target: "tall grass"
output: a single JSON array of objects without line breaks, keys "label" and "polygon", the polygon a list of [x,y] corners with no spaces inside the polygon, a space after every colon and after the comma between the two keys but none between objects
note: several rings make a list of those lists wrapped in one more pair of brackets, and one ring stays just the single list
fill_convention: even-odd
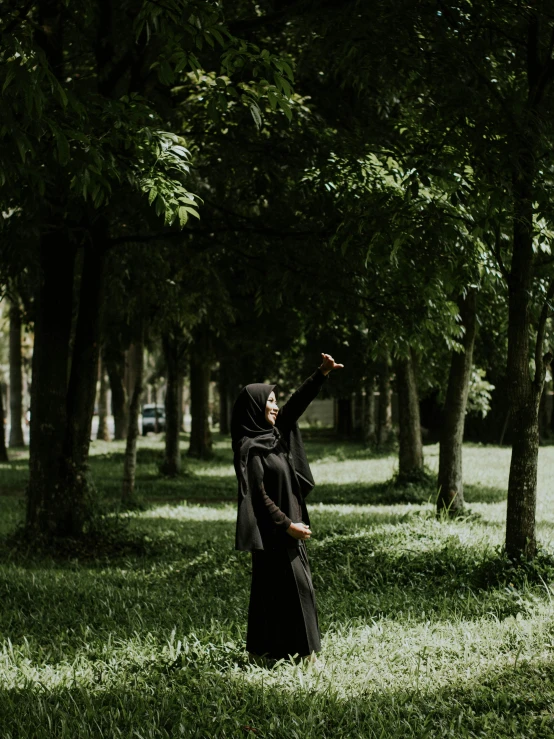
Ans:
[{"label": "tall grass", "polygon": [[[284,661],[269,669],[248,663],[244,647],[250,556],[233,551],[235,486],[228,442],[219,438],[212,463],[189,462],[189,473],[176,481],[159,479],[160,439],[147,439],[140,450],[138,483],[144,510],[119,513],[128,546],[54,558],[13,549],[8,537],[0,550],[0,737],[17,737],[249,737],[318,739],[371,737],[554,737],[554,620],[552,606],[554,569],[543,554],[534,565],[515,569],[501,556],[509,455],[505,449],[471,446],[464,449],[471,514],[454,522],[436,521],[428,490],[397,491],[388,484],[396,466],[393,456],[371,456],[358,445],[313,441],[308,450],[318,485],[310,501],[314,535],[309,547],[324,639],[320,667]],[[23,516],[25,457],[0,467],[0,525],[2,534],[10,534]],[[538,519],[541,543],[551,549],[554,532],[554,447],[540,451]],[[121,445],[95,442],[91,475],[105,500],[116,497],[121,473]],[[427,463],[436,469],[437,449],[427,446]]]}]

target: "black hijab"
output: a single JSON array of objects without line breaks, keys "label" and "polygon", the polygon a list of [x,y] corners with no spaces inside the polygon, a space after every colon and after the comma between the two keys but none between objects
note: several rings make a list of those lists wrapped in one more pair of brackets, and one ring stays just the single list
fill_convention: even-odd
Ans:
[{"label": "black hijab", "polygon": [[304,448],[301,435],[296,420],[291,426],[280,412],[274,426],[268,422],[265,416],[266,405],[270,394],[278,386],[255,383],[248,385],[241,390],[233,408],[231,423],[232,446],[234,453],[234,465],[238,483],[238,506],[236,548],[240,550],[264,549],[255,515],[248,477],[248,462],[251,453],[265,455],[276,449],[280,441],[282,449],[286,454],[300,489],[304,497],[313,489],[314,482]]},{"label": "black hijab", "polygon": [[231,422],[232,447],[234,454],[234,466],[238,482],[238,520],[236,542],[236,548],[241,550],[264,549],[257,523],[249,488],[247,468],[249,457],[252,452],[267,454],[277,447],[280,432],[265,418],[265,409],[269,396],[276,386],[256,383],[245,386],[239,394],[233,408]]},{"label": "black hijab", "polygon": [[275,427],[266,420],[265,413],[267,401],[271,393],[278,386],[256,383],[248,385],[241,390],[233,408],[231,423],[231,431],[233,450],[236,456],[238,451],[254,448],[269,451],[275,447],[278,437],[278,433]]}]

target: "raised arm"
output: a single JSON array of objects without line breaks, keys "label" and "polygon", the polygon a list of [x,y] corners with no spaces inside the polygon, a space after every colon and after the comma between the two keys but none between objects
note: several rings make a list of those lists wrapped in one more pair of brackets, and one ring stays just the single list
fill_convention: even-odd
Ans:
[{"label": "raised arm", "polygon": [[322,354],[322,363],[318,369],[294,392],[290,398],[279,411],[276,421],[277,427],[281,429],[291,428],[298,420],[318,394],[325,381],[327,375],[334,369],[343,367],[343,364],[337,364],[331,356],[327,354]]}]

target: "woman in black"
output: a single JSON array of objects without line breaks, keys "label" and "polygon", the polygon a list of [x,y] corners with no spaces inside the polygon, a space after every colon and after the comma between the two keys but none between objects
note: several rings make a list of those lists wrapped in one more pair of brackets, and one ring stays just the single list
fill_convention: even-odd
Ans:
[{"label": "woman in black", "polygon": [[276,659],[296,655],[306,657],[320,650],[320,641],[315,598],[305,544],[311,534],[309,518],[304,500],[314,485],[297,422],[308,406],[317,395],[330,371],[341,366],[329,355],[323,353],[321,367],[309,377],[280,410],[276,406],[275,385],[251,384],[242,389],[234,406],[231,427],[235,469],[239,483],[236,549],[252,552],[252,582],[248,616],[247,649],[251,654]]}]

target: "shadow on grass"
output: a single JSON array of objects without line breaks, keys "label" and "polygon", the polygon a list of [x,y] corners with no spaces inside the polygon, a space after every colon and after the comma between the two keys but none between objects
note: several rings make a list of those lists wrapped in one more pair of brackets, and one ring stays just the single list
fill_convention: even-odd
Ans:
[{"label": "shadow on grass", "polygon": [[[241,639],[245,628],[250,580],[250,556],[234,551],[234,521],[224,520],[224,508],[220,520],[180,520],[169,517],[138,518],[133,523],[131,534],[140,538],[142,549],[131,549],[124,538],[116,552],[100,554],[93,562],[75,552],[58,561],[4,549],[0,554],[3,563],[0,581],[0,631],[16,642],[24,637],[40,647],[39,652],[52,662],[74,658],[81,647],[84,629],[91,643],[151,634],[166,638],[175,627],[180,635],[223,628]],[[357,519],[354,515],[319,523],[319,537],[310,543],[309,550],[323,629],[357,620],[368,622],[379,617],[401,621],[409,615],[410,622],[447,621],[457,618],[472,620],[493,616],[500,620],[529,608],[526,592],[533,580],[528,571],[517,581],[518,573],[505,568],[497,552],[462,545],[456,535],[448,534],[433,519],[423,520],[421,516],[398,516],[398,527],[379,526],[379,517],[374,518],[375,529],[362,528],[355,531],[351,524]],[[545,582],[554,579],[554,567],[544,562],[539,573]],[[538,584],[532,596],[546,598],[542,582]]]},{"label": "shadow on grass", "polygon": [[[236,502],[236,479],[228,474],[220,475],[187,473],[175,478],[161,477],[156,464],[162,459],[159,455],[154,457],[156,461],[151,470],[147,470],[144,458],[141,462],[136,480],[138,497],[151,501]],[[374,483],[357,482],[336,484],[318,484],[309,498],[309,503],[380,505],[410,503],[418,504],[435,501],[436,493],[435,485],[422,486],[414,484],[398,487],[390,481]],[[121,493],[121,480],[119,474],[106,474],[101,466],[92,469],[93,480],[102,498],[111,501],[118,500]],[[467,503],[496,503],[506,500],[506,489],[479,485],[465,485],[464,496]],[[20,496],[24,494],[27,481],[26,475],[19,470],[10,471],[2,470],[1,496]],[[152,450],[144,450],[148,457]]]},{"label": "shadow on grass", "polygon": [[[377,504],[382,505],[408,503],[419,504],[429,502],[434,503],[437,495],[436,482],[432,480],[424,485],[414,483],[398,486],[391,481],[375,483],[361,483],[357,482],[340,484],[318,484],[309,500],[310,503],[317,502],[333,504]],[[495,503],[506,499],[506,491],[500,488],[475,485],[466,485],[464,489],[464,496],[467,503]]]},{"label": "shadow on grass", "polygon": [[433,494],[433,488],[426,488],[419,485],[409,485],[398,487],[391,481],[376,483],[361,483],[357,482],[338,484],[325,484],[317,485],[309,499],[309,503],[346,504],[362,504],[366,505],[377,504],[381,505],[407,503],[426,503]]},{"label": "shadow on grass", "polygon": [[232,655],[224,655],[228,663],[221,664],[221,650],[214,649],[204,664],[198,664],[185,657],[174,668],[159,654],[154,659],[128,658],[117,676],[113,674],[113,666],[100,661],[94,672],[94,679],[86,681],[75,675],[73,685],[52,688],[29,686],[0,690],[0,699],[4,708],[0,716],[1,736],[44,739],[54,736],[148,736],[225,737],[256,736],[280,739],[301,736],[307,739],[330,739],[350,737],[405,739],[411,737],[545,737],[554,735],[552,708],[554,670],[551,663],[541,660],[484,671],[472,679],[465,675],[452,684],[420,689],[418,675],[405,672],[398,684],[385,688],[368,683],[365,690],[347,690],[348,698],[341,696],[348,673],[341,674],[341,664],[333,665],[334,673],[300,679],[290,674],[290,667],[277,668],[275,678],[281,670],[283,684],[264,685],[263,675],[273,677],[264,671],[246,680],[243,672],[234,670]]},{"label": "shadow on grass", "polygon": [[[118,449],[116,450],[96,454],[90,458],[90,464],[92,472],[98,471],[101,473],[107,464],[114,467],[114,473],[121,475],[124,459],[124,451]],[[186,454],[182,454],[182,462],[184,470],[190,469],[193,473],[196,466],[208,466],[213,467],[221,466],[232,469],[232,454],[224,450],[217,450],[209,460],[198,460],[194,458],[188,458]],[[145,467],[150,468],[157,469],[159,464],[163,461],[164,455],[163,450],[150,447],[145,447],[137,449],[137,468]]]},{"label": "shadow on grass", "polygon": [[23,495],[25,491],[28,481],[28,462],[25,460],[12,460],[9,462],[0,464],[0,497],[9,496]]},{"label": "shadow on grass", "polygon": [[[151,503],[170,501],[176,502],[188,500],[192,502],[236,502],[236,480],[229,476],[217,476],[213,475],[199,476],[182,476],[175,478],[150,478],[145,475],[139,475],[136,481],[136,493],[139,498]],[[102,479],[97,479],[96,483],[101,491],[102,497],[108,501],[119,500],[121,493],[121,484],[119,480],[113,481]]]},{"label": "shadow on grass", "polygon": [[464,498],[467,503],[479,502],[480,503],[495,503],[505,501],[507,497],[507,492],[506,488],[471,484],[464,484]]}]

